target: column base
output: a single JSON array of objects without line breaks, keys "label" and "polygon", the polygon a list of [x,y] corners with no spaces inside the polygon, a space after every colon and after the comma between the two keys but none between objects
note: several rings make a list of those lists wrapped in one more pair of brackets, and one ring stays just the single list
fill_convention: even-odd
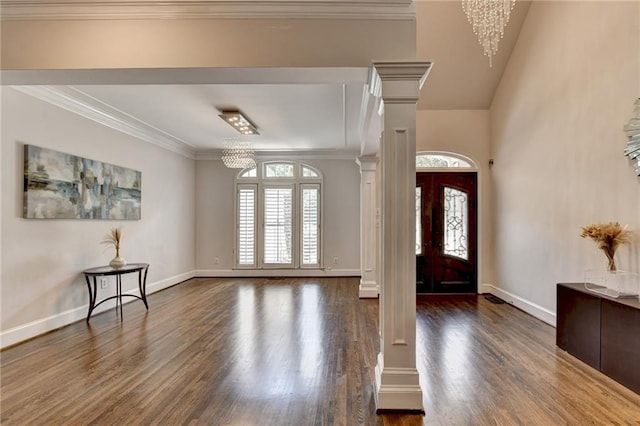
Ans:
[{"label": "column base", "polygon": [[375,281],[369,281],[361,280],[359,287],[359,298],[379,298],[379,287]]},{"label": "column base", "polygon": [[419,384],[419,377],[417,369],[413,368],[396,368],[384,367],[384,362],[382,353],[378,353],[378,362],[375,369],[374,395],[376,402],[377,413],[386,412],[401,412],[420,413],[424,414],[422,391]]}]

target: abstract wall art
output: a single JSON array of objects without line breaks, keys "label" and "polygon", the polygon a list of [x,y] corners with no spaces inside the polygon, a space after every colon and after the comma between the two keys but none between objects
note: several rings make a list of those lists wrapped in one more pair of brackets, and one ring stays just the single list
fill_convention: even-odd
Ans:
[{"label": "abstract wall art", "polygon": [[94,219],[117,220],[139,220],[141,216],[141,172],[131,169],[31,145],[24,145],[24,217],[31,219]]}]

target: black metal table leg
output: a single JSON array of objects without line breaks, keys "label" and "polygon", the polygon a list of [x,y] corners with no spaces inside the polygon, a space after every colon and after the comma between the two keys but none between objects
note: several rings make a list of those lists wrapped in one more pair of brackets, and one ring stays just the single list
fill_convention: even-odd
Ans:
[{"label": "black metal table leg", "polygon": [[86,281],[89,293],[89,304],[87,317],[86,321],[88,324],[90,319],[93,309],[94,311],[97,294],[97,279],[94,275],[93,280],[93,292],[91,287],[90,276],[85,276]]},{"label": "black metal table leg", "polygon": [[120,318],[122,322],[123,320],[123,313],[122,292],[122,286],[121,275],[117,275],[116,277],[117,281],[117,289],[118,295],[117,304],[119,304],[120,308]]},{"label": "black metal table leg", "polygon": [[139,281],[138,279],[139,288],[142,300],[144,303],[147,310],[149,309],[148,304],[146,297],[146,284],[147,274],[148,268],[144,268],[144,278],[143,280],[142,274],[142,270],[139,271]]}]

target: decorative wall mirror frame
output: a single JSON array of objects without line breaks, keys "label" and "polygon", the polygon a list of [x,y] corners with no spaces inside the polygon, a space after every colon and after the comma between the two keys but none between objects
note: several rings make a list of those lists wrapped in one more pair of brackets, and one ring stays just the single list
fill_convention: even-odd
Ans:
[{"label": "decorative wall mirror frame", "polygon": [[625,155],[628,156],[637,175],[640,176],[640,97],[634,102],[634,116],[630,119],[628,124],[624,126],[624,130],[629,140],[628,144],[624,151]]}]

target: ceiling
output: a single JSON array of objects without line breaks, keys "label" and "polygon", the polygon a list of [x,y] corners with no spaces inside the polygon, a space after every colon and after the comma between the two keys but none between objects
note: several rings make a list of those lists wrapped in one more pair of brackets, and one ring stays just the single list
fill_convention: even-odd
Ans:
[{"label": "ceiling", "polygon": [[[241,136],[217,116],[219,108],[230,107],[240,108],[257,126],[261,135],[250,138],[254,148],[259,151],[316,151],[357,153],[360,149],[359,128],[361,121],[364,80],[339,83],[328,81],[308,81],[286,84],[286,78],[280,78],[275,84],[266,79],[267,84],[240,84],[141,84],[77,85],[65,87],[65,96],[76,98],[75,102],[85,104],[87,109],[111,111],[118,116],[120,121],[127,121],[161,135],[198,153],[219,150],[232,138]],[[421,93],[417,109],[485,109],[489,107],[531,2],[517,2],[491,69],[458,1],[417,1],[416,6],[417,36],[417,59],[430,61],[434,64]]]},{"label": "ceiling", "polygon": [[243,137],[218,116],[218,110],[239,108],[258,128],[260,135],[246,137],[254,149],[261,151],[316,151],[321,150],[332,151],[343,150],[355,152],[359,149],[358,127],[361,101],[364,83],[344,84],[234,84],[126,85],[96,85],[74,86],[77,90],[179,140],[199,151],[221,148],[232,139],[238,139]]},{"label": "ceiling", "polygon": [[423,87],[417,109],[488,109],[517,39],[531,3],[530,1],[517,0],[513,9],[497,54],[493,59],[493,65],[489,68],[489,62],[470,25],[462,8],[461,1],[434,1],[426,0],[416,2],[417,38],[417,58],[431,60],[434,64],[428,78]]}]

